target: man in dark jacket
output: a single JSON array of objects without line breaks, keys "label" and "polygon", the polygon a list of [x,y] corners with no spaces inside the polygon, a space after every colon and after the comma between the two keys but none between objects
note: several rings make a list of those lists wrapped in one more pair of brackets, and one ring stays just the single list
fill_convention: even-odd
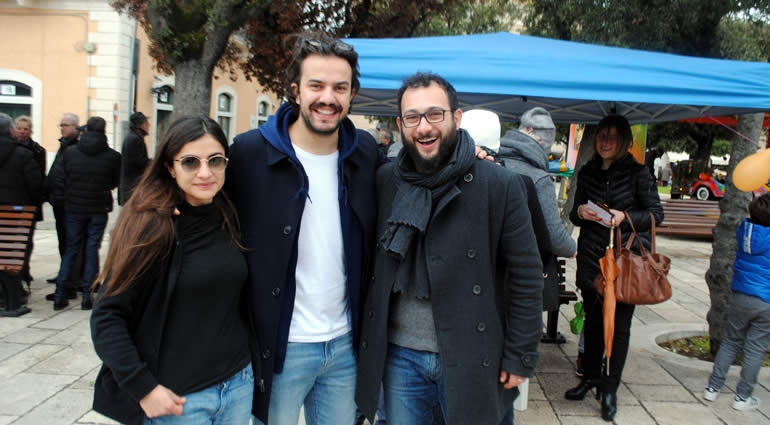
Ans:
[{"label": "man in dark jacket", "polygon": [[498,425],[511,408],[519,385],[533,373],[538,357],[537,349],[542,330],[542,266],[527,204],[527,192],[521,177],[487,161],[475,161],[473,141],[465,130],[458,130],[462,115],[453,86],[437,75],[420,73],[406,79],[398,95],[400,127],[405,150],[396,163],[386,164],[377,171],[378,211],[378,248],[375,259],[374,281],[367,294],[363,318],[358,375],[356,385],[356,404],[371,421],[378,403],[380,382],[383,386],[388,421],[396,424],[431,425],[433,406],[439,404],[448,425]]},{"label": "man in dark jacket", "polygon": [[19,145],[14,138],[15,130],[13,120],[6,114],[0,112],[0,203],[4,204],[27,205],[36,205],[42,201],[44,192],[43,176],[31,151]]},{"label": "man in dark jacket", "polygon": [[353,424],[356,406],[353,400],[356,370],[355,351],[360,331],[361,302],[370,274],[370,262],[375,244],[373,232],[375,225],[375,169],[384,159],[370,134],[356,129],[347,116],[353,98],[359,86],[356,53],[350,45],[320,34],[298,38],[289,72],[288,101],[265,124],[235,138],[227,171],[226,190],[238,209],[250,272],[250,303],[261,352],[254,361],[261,362],[264,377],[256,377],[253,412],[259,422],[274,425],[296,425],[301,407],[305,402],[306,424]]},{"label": "man in dark jacket", "polygon": [[[80,132],[78,131],[79,119],[77,115],[72,113],[65,113],[61,118],[59,126],[61,135],[59,148],[51,165],[46,183],[46,193],[53,210],[56,228],[60,258],[64,257],[66,246],[66,215],[64,203],[65,197],[65,188],[56,183],[63,181],[63,172],[62,164],[64,151],[69,147],[77,143]],[[82,254],[76,258],[75,265],[71,270],[68,279],[69,283],[79,285],[82,278]],[[76,291],[68,288],[68,298],[73,299],[77,296]],[[54,292],[45,297],[50,301],[54,301]],[[50,283],[55,283],[59,274],[58,272],[56,277],[46,280]]]},{"label": "man in dark jacket", "polygon": [[122,147],[122,156],[120,185],[118,193],[118,202],[121,206],[125,204],[130,197],[133,190],[150,161],[144,139],[148,133],[150,126],[150,120],[141,112],[136,112],[130,116],[130,130],[128,135],[124,139]]},{"label": "man in dark jacket", "polygon": [[[41,174],[45,177],[47,161],[46,154],[46,150],[38,143],[31,139],[32,129],[32,122],[29,116],[23,115],[16,118],[15,123],[16,130],[15,132],[18,143],[31,151]],[[29,270],[29,261],[33,248],[33,244],[31,242],[27,254],[28,256],[25,260],[26,267],[23,273],[23,279],[29,284],[33,279]],[[43,217],[42,203],[45,198],[41,198],[40,202],[35,204],[36,208],[35,217],[37,222],[42,221]],[[31,230],[34,232],[34,226]]]},{"label": "man in dark jacket", "polygon": [[119,184],[121,160],[120,154],[109,147],[105,133],[105,121],[100,117],[92,117],[87,122],[86,131],[75,146],[67,148],[63,153],[62,164],[63,173],[56,177],[61,180],[55,184],[66,189],[65,197],[67,244],[66,251],[61,263],[54,303],[54,310],[64,309],[68,304],[65,288],[65,281],[82,241],[86,240],[86,247],[82,285],[83,292],[81,309],[90,310],[92,306],[90,287],[97,275],[99,266],[98,252],[107,222],[107,215],[113,208],[113,200],[111,192]]}]

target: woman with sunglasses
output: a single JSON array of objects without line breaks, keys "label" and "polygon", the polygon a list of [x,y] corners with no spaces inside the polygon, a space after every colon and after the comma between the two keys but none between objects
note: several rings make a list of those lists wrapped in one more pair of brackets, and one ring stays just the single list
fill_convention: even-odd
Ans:
[{"label": "woman with sunglasses", "polygon": [[254,384],[252,357],[255,348],[245,303],[241,302],[248,271],[239,237],[238,224],[234,207],[221,190],[224,183],[228,149],[226,137],[217,123],[207,117],[182,117],[170,125],[152,162],[121,212],[113,232],[104,270],[97,280],[103,282],[91,318],[92,338],[96,352],[104,363],[95,381],[94,410],[123,423],[137,424],[248,424],[251,412]]}]

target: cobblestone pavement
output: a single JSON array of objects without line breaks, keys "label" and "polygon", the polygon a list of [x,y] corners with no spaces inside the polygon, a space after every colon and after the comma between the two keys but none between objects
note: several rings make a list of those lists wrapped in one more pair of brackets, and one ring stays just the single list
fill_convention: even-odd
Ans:
[{"label": "cobblestone pavement", "polygon": [[[697,425],[720,424],[770,424],[770,369],[762,370],[755,394],[764,402],[758,411],[737,412],[730,405],[739,370],[733,366],[723,395],[714,403],[705,402],[701,395],[712,364],[679,356],[658,348],[654,340],[665,334],[691,335],[706,332],[706,318],[710,297],[703,277],[711,254],[711,243],[703,240],[658,236],[658,250],[673,259],[670,275],[674,294],[672,299],[660,305],[636,307],[630,352],[619,394],[619,408],[615,424],[690,424]],[[79,309],[79,301],[63,311],[55,312],[45,296],[55,288],[44,281],[58,271],[59,259],[52,212],[48,210],[35,235],[35,249],[32,260],[32,273],[35,278],[29,303],[32,312],[19,318],[0,318],[0,424],[30,425],[107,424],[115,423],[91,410],[92,388],[100,363],[90,342],[89,313]],[[598,402],[589,396],[583,401],[566,401],[563,392],[579,382],[574,373],[574,363],[577,352],[577,337],[569,333],[568,320],[574,316],[571,307],[562,306],[559,329],[568,339],[563,345],[541,345],[542,356],[535,376],[530,384],[527,410],[515,412],[517,424],[542,424],[579,425],[602,424]],[[574,260],[567,260],[568,286],[574,281]],[[107,235],[102,247],[102,260],[109,240]]]}]

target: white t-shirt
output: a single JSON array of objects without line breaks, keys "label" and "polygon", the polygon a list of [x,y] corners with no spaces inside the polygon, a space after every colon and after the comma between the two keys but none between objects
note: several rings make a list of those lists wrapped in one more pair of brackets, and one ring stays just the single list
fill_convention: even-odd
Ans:
[{"label": "white t-shirt", "polygon": [[305,202],[298,239],[298,255],[295,273],[296,287],[294,307],[289,333],[289,342],[319,342],[328,341],[349,332],[351,328],[346,308],[346,281],[344,252],[338,195],[338,152],[322,156],[309,153],[294,145],[295,152],[306,172],[309,182],[309,197]]}]

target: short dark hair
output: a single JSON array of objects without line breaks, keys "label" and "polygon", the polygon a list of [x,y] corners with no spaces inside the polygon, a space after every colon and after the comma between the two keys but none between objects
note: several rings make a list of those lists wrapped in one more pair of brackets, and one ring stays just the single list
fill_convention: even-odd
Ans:
[{"label": "short dark hair", "polygon": [[293,115],[297,116],[299,109],[295,96],[290,86],[295,83],[299,85],[301,77],[301,67],[305,58],[313,53],[323,56],[337,56],[347,61],[351,68],[352,74],[351,89],[352,93],[357,93],[360,87],[358,63],[358,55],[352,46],[323,32],[305,32],[291,36],[288,41],[293,42],[293,50],[286,75],[285,94],[292,108]]},{"label": "short dark hair", "polygon": [[96,116],[88,119],[86,126],[86,131],[91,132],[95,132],[105,134],[106,122],[102,117]]},{"label": "short dark hair", "polygon": [[753,223],[766,227],[770,227],[770,193],[764,193],[764,194],[752,200],[752,201],[749,205],[749,213]]},{"label": "short dark hair", "polygon": [[600,120],[594,133],[594,152],[593,157],[598,159],[598,154],[596,148],[596,137],[602,130],[606,129],[615,128],[618,136],[618,152],[613,161],[625,155],[631,147],[633,143],[633,136],[629,122],[624,116],[613,114],[606,116],[601,120]]},{"label": "short dark hair", "polygon": [[450,112],[454,112],[459,108],[459,104],[456,91],[452,85],[445,79],[437,74],[429,72],[417,72],[417,73],[404,79],[401,87],[398,92],[398,116],[402,116],[402,109],[401,104],[402,98],[406,90],[410,88],[429,87],[434,82],[444,89],[448,97],[450,106]]}]

